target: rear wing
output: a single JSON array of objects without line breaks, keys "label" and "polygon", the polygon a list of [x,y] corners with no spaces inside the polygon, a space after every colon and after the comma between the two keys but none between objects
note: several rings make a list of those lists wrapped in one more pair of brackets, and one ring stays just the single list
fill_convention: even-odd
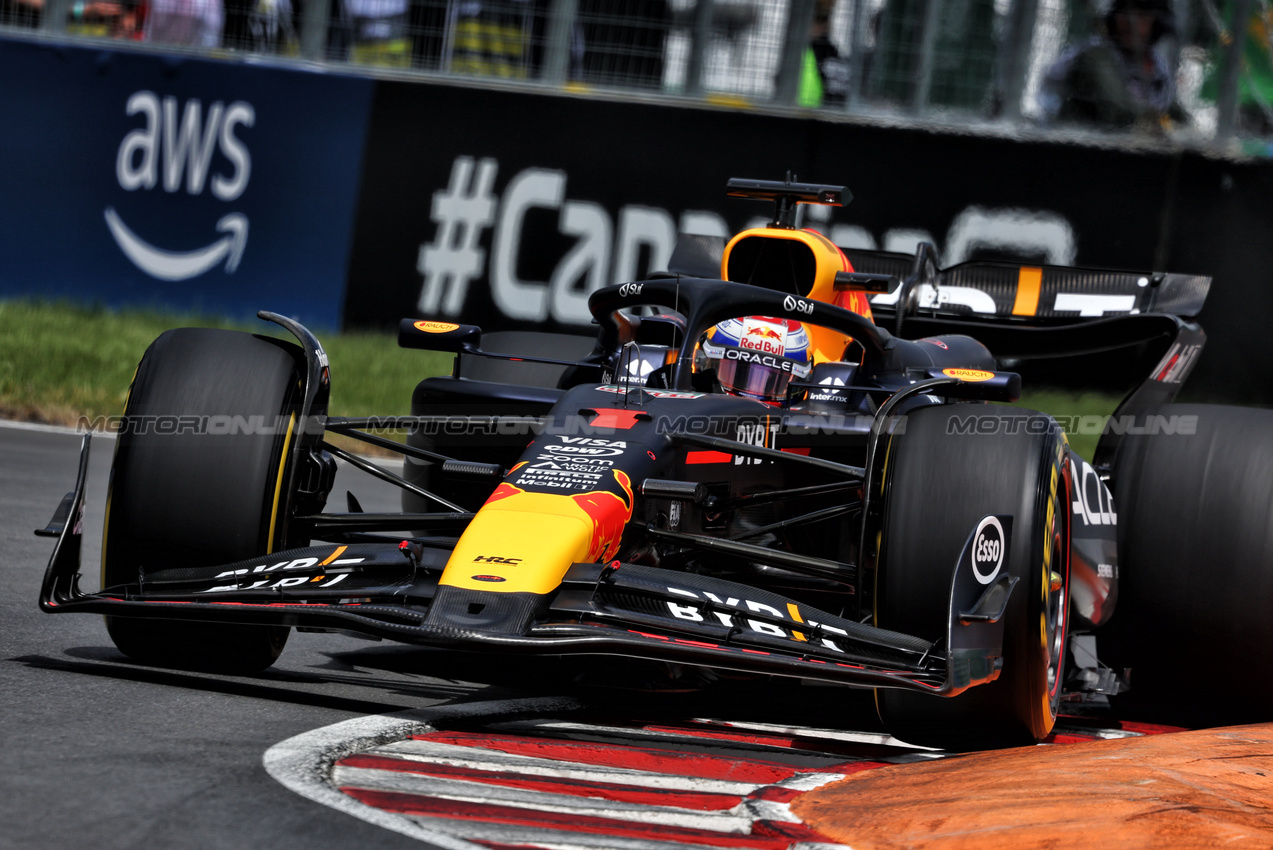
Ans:
[{"label": "rear wing", "polygon": [[1056,325],[1094,319],[1155,313],[1193,318],[1202,309],[1212,278],[1196,275],[973,261],[941,269],[935,264],[936,252],[931,244],[921,243],[916,254],[844,249],[855,271],[895,276],[903,282],[896,292],[874,296],[871,301],[873,311],[895,321],[910,315],[978,321],[1009,319],[1021,324]]},{"label": "rear wing", "polygon": [[914,255],[843,248],[855,271],[895,277],[902,281],[894,291],[873,296],[870,302],[878,323],[907,339],[955,333],[976,337],[1000,360],[1045,358],[1092,354],[1143,345],[1138,354],[1149,368],[1116,409],[1113,418],[1121,427],[1104,432],[1096,451],[1097,468],[1110,465],[1125,428],[1149,407],[1173,401],[1195,364],[1205,343],[1205,332],[1191,320],[1201,311],[1212,281],[1208,276],[974,261],[942,269],[937,266],[935,247],[922,242]]}]

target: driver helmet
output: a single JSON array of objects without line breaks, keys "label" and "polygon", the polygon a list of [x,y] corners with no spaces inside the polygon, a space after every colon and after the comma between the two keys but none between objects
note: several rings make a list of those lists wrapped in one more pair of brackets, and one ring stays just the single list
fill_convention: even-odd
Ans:
[{"label": "driver helmet", "polygon": [[813,360],[809,336],[803,325],[797,321],[768,317],[753,316],[726,320],[709,329],[701,341],[700,350],[704,368],[714,368],[717,381],[725,392],[771,403],[784,403],[787,399],[788,386],[792,378],[804,379],[811,373]]}]

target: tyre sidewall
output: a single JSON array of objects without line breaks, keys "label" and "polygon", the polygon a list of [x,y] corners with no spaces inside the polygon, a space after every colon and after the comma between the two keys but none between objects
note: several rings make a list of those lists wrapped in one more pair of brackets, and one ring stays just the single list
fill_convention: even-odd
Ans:
[{"label": "tyre sidewall", "polygon": [[[285,487],[300,391],[297,347],[268,338],[215,329],[177,329],[161,335],[147,350],[133,379],[112,466],[102,547],[102,587],[136,584],[141,573],[178,566],[199,567],[240,560],[288,545]],[[268,667],[277,658],[289,633],[287,628],[106,617],[107,630],[120,651],[147,664],[246,674]]]},{"label": "tyre sidewall", "polygon": [[[884,721],[910,739],[925,738],[941,746],[963,749],[1033,743],[1051,732],[1059,699],[1059,668],[1051,686],[1046,675],[1054,648],[1043,618],[1047,610],[1057,534],[1065,535],[1065,439],[1051,417],[1030,411],[973,405],[922,408],[907,417],[905,433],[892,438],[885,478],[885,510],[877,572],[876,607],[879,626],[934,640],[945,635],[951,576],[964,544],[982,516],[1007,513],[1014,518],[1007,568],[1019,580],[1005,615],[1003,669],[998,679],[950,699],[893,689],[876,692]],[[971,416],[978,425],[970,433],[963,429]],[[1068,581],[1068,563],[1059,566]]]}]

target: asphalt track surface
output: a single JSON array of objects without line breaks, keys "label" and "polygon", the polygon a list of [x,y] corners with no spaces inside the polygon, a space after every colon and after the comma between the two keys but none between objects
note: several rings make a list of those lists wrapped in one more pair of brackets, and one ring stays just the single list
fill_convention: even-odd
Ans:
[{"label": "asphalt track surface", "polygon": [[[328,634],[293,634],[279,663],[259,676],[238,677],[156,669],[131,662],[114,649],[97,615],[43,615],[35,602],[53,541],[34,536],[75,481],[80,437],[0,423],[0,510],[4,518],[0,610],[0,848],[368,848],[576,846],[591,847],[587,834],[609,836],[605,846],[639,849],[674,845],[823,848],[836,839],[861,847],[982,846],[985,835],[999,835],[1002,846],[1037,846],[1068,834],[1073,847],[1097,846],[1120,831],[1121,846],[1269,846],[1273,833],[1269,796],[1271,726],[1156,736],[1167,729],[1072,718],[1053,742],[1080,745],[979,754],[946,761],[887,738],[874,716],[868,692],[763,680],[721,680],[708,690],[667,681],[664,668],[600,659],[590,663],[452,653]],[[84,530],[83,587],[95,590],[107,475],[115,442],[97,437],[90,467]],[[332,497],[351,489],[369,511],[397,509],[398,491],[342,466]],[[974,790],[962,768],[975,764],[985,786]],[[1022,790],[1039,811],[1025,818]],[[1126,775],[1109,771],[1112,758],[1127,764]],[[968,793],[983,802],[969,810]]]},{"label": "asphalt track surface", "polygon": [[[114,649],[98,616],[49,616],[36,607],[39,583],[53,543],[32,533],[47,522],[61,496],[73,487],[80,439],[74,435],[22,430],[0,426],[0,514],[3,518],[0,613],[0,848],[163,848],[167,847],[244,848],[420,847],[418,843],[306,801],[272,779],[262,767],[262,754],[278,741],[318,727],[365,715],[480,697],[488,686],[406,672],[416,665],[399,662],[395,649],[334,635],[294,635],[279,664],[262,675],[249,678],[156,670],[131,663]],[[106,481],[115,441],[96,438],[87,493],[83,559],[85,588],[96,588]]]},{"label": "asphalt track surface", "polygon": [[[34,535],[74,483],[80,438],[72,433],[52,433],[0,425],[0,514],[3,518],[3,558],[0,563],[0,848],[246,848],[421,847],[420,842],[320,805],[284,787],[268,774],[261,759],[272,746],[304,733],[365,716],[482,702],[584,695],[612,714],[635,710],[632,692],[580,687],[575,680],[580,668],[548,659],[511,661],[374,642],[330,634],[293,634],[279,663],[261,675],[241,677],[163,670],[132,663],[114,649],[97,615],[46,615],[37,608],[38,588],[53,542]],[[867,727],[874,722],[863,695],[827,688],[776,689],[761,681],[703,693],[663,694],[641,699],[642,716],[676,719],[719,713],[726,704],[733,718],[832,726],[856,714]],[[86,501],[83,564],[85,589],[96,589],[105,489],[114,440],[95,438]],[[342,466],[333,495],[352,489],[367,510],[395,509],[397,492]],[[632,685],[644,672],[601,664],[588,681],[603,684],[608,675]]]}]

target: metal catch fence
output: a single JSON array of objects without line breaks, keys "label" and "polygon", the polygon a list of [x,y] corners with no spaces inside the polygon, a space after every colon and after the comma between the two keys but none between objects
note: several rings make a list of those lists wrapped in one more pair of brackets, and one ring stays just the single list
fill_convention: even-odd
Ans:
[{"label": "metal catch fence", "polygon": [[342,64],[379,72],[460,76],[515,84],[581,87],[731,103],[895,116],[905,120],[1001,124],[1009,127],[1056,127],[1058,131],[1139,133],[1166,136],[1197,146],[1242,144],[1246,152],[1273,153],[1273,0],[1184,0],[0,0],[0,28],[37,29],[59,37],[132,40],[179,48]]}]

